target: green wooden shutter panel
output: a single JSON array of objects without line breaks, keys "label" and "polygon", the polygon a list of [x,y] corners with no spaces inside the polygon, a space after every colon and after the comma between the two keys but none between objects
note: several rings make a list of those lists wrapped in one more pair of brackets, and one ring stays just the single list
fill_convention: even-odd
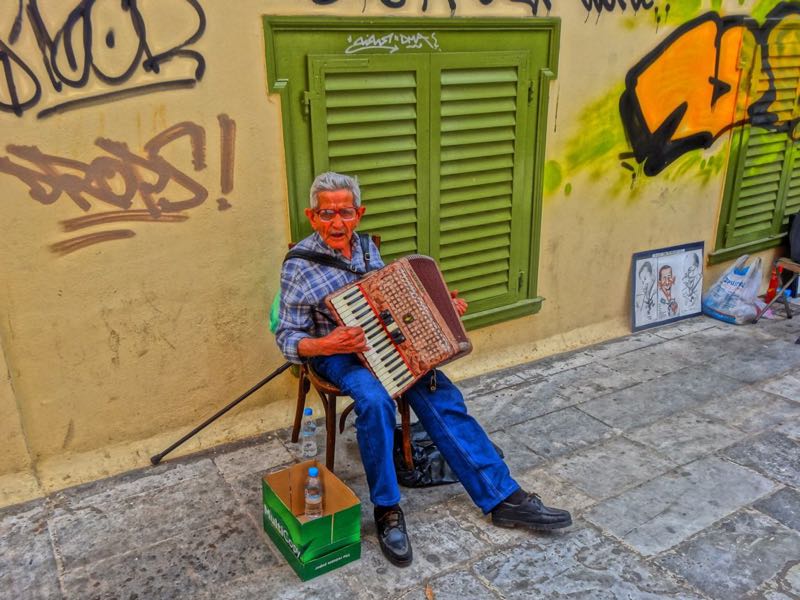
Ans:
[{"label": "green wooden shutter panel", "polygon": [[[728,222],[725,232],[725,247],[732,247],[771,239],[786,231],[788,215],[800,208],[796,175],[797,146],[785,132],[775,132],[757,126],[761,115],[752,115],[753,124],[744,127],[739,139],[741,143],[740,155],[735,168],[736,172]],[[775,99],[765,110],[783,122],[790,121],[798,115],[797,101],[800,78],[800,45],[779,41],[771,45],[775,55],[770,59],[771,73],[759,71],[759,76],[753,87],[754,97],[759,97],[770,88],[770,73],[775,89]],[[779,40],[789,40],[795,34],[790,32],[789,37],[779,32]]]},{"label": "green wooden shutter panel", "polygon": [[315,172],[330,170],[358,176],[367,210],[359,229],[382,236],[382,255],[387,261],[401,255],[419,251],[426,241],[419,237],[419,224],[427,221],[419,215],[420,197],[420,182],[426,179],[417,171],[421,158],[428,154],[424,144],[420,144],[420,136],[427,133],[428,86],[424,63],[418,59],[406,57],[376,56],[348,60],[337,57],[312,55],[308,58],[312,80],[311,90]]},{"label": "green wooden shutter panel", "polygon": [[794,142],[792,145],[792,168],[788,178],[784,214],[782,221],[782,231],[788,230],[788,223],[789,215],[800,212],[800,142]]},{"label": "green wooden shutter panel", "polygon": [[477,55],[438,55],[432,57],[432,153],[431,193],[434,210],[438,212],[439,229],[431,233],[433,255],[437,256],[449,286],[457,289],[471,302],[471,310],[484,310],[514,302],[520,296],[517,283],[520,269],[520,233],[518,229],[522,187],[514,182],[522,179],[521,153],[516,153],[517,140],[524,137],[524,112],[527,106],[527,56],[521,53],[497,52]]}]

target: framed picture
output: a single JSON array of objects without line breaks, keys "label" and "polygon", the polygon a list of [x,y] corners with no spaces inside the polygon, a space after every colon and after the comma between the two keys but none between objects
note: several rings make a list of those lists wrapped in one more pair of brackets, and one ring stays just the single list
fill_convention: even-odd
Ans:
[{"label": "framed picture", "polygon": [[704,242],[697,242],[689,244],[636,253],[632,258],[632,330],[636,331],[694,316],[701,313],[701,304],[703,284]]}]

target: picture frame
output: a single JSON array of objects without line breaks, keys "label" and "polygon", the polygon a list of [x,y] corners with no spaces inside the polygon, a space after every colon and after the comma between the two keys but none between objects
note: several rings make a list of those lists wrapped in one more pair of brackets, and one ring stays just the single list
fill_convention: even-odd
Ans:
[{"label": "picture frame", "polygon": [[700,241],[681,245],[635,253],[632,257],[632,285],[631,308],[632,331],[637,331],[696,316],[702,312],[703,271],[704,263],[704,242]]}]

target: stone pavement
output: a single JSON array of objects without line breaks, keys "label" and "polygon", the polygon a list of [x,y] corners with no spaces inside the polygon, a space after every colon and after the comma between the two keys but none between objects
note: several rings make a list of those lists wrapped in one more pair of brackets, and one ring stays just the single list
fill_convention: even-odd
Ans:
[{"label": "stone pavement", "polygon": [[471,411],[505,452],[517,480],[550,503],[571,509],[576,523],[568,530],[548,535],[496,528],[475,509],[459,485],[406,491],[403,503],[415,550],[414,565],[401,571],[386,563],[378,548],[352,423],[338,441],[337,472],[364,501],[362,559],[307,583],[300,582],[265,535],[261,527],[260,476],[297,459],[286,429],[244,442],[60,492],[45,499],[0,510],[0,596],[17,600],[32,598],[192,598],[216,600],[258,598],[458,599],[605,598],[756,599],[800,599],[800,344],[800,319],[765,321],[749,326],[731,326],[700,317],[462,382]]}]

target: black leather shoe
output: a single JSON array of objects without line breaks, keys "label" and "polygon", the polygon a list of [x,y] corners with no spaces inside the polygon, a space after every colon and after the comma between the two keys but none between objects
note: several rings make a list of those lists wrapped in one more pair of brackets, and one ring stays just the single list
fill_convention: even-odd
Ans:
[{"label": "black leather shoe", "polygon": [[399,508],[386,510],[381,516],[375,518],[379,543],[383,553],[392,564],[401,567],[409,566],[412,562],[412,549],[406,529],[403,511]]},{"label": "black leather shoe", "polygon": [[570,513],[565,510],[544,506],[539,496],[529,492],[525,499],[518,504],[513,504],[507,501],[503,501],[491,511],[493,524],[503,527],[522,527],[537,530],[553,530],[570,526],[572,522]]}]

